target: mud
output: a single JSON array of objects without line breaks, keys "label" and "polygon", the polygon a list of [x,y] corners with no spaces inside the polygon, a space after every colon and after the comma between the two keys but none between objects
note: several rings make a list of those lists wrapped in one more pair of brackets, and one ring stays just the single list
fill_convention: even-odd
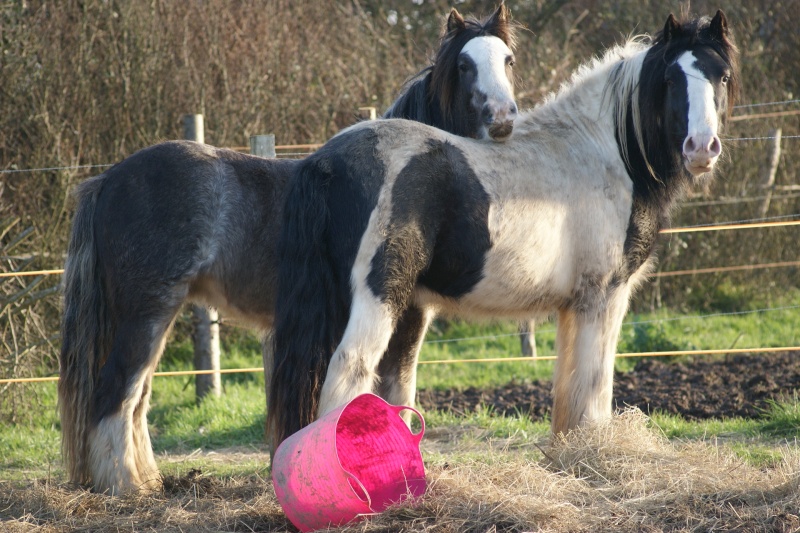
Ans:
[{"label": "mud", "polygon": [[[772,401],[794,400],[800,386],[800,352],[762,354],[740,354],[710,359],[679,360],[641,359],[632,371],[614,374],[614,403],[616,407],[636,406],[646,413],[661,412],[680,415],[691,420],[740,417],[747,418],[758,418]],[[525,413],[538,421],[548,415],[552,406],[550,381],[537,381],[528,382],[512,382],[505,386],[492,389],[467,388],[461,391],[419,390],[418,400],[422,408],[448,410],[457,413],[472,412],[484,405],[499,414]]]}]

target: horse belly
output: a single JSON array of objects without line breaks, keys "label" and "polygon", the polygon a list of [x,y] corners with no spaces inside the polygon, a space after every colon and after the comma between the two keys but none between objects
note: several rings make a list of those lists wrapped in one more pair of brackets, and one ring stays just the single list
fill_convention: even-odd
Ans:
[{"label": "horse belly", "polygon": [[[258,330],[267,330],[272,328],[274,317],[274,291],[272,287],[268,287],[258,283],[249,283],[245,280],[234,281],[229,276],[222,279],[216,279],[206,275],[201,275],[193,280],[190,285],[189,300],[207,305],[219,310],[221,316]],[[238,285],[231,286],[232,281]],[[249,290],[247,296],[243,293]]]},{"label": "horse belly", "polygon": [[531,253],[534,249],[521,247],[517,249],[493,249],[487,256],[483,277],[474,290],[464,297],[459,304],[474,313],[489,316],[530,316],[534,314],[549,313],[566,304],[572,295],[575,284],[575,268],[573,263],[571,250],[567,247],[560,250],[554,249],[542,250],[542,253]]}]

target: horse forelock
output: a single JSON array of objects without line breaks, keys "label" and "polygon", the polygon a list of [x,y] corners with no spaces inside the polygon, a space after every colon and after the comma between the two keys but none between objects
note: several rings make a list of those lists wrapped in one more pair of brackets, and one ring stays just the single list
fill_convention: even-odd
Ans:
[{"label": "horse forelock", "polygon": [[[452,120],[451,112],[452,104],[457,95],[458,89],[458,58],[466,43],[474,38],[484,36],[494,36],[499,38],[513,51],[516,47],[519,24],[506,17],[496,18],[492,16],[480,20],[471,16],[464,19],[464,26],[447,33],[442,37],[438,51],[432,62],[430,74],[431,78],[428,97],[431,102],[439,100],[445,119]],[[511,79],[512,86],[515,81]]]}]

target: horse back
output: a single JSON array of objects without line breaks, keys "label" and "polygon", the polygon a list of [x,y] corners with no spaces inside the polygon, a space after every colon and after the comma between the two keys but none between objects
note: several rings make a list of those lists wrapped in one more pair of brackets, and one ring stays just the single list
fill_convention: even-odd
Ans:
[{"label": "horse back", "polygon": [[127,308],[147,307],[153,298],[183,298],[189,296],[243,315],[271,313],[274,306],[274,282],[275,248],[283,194],[294,162],[264,159],[191,142],[172,141],[155,145],[137,152],[104,173],[95,215],[95,225],[99,261],[104,267],[108,284],[127,297]]}]

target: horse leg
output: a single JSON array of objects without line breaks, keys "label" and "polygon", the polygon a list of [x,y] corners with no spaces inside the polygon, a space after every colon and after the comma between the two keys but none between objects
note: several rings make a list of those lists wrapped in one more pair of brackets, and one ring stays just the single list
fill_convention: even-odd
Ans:
[{"label": "horse leg", "polygon": [[268,330],[264,335],[262,339],[262,358],[264,371],[265,391],[265,409],[264,436],[265,442],[270,452],[270,459],[274,454],[276,447],[273,439],[274,435],[270,430],[269,423],[269,402],[274,362],[274,353],[273,330]]},{"label": "horse leg", "polygon": [[153,372],[163,349],[165,338],[174,317],[173,313],[166,318],[127,320],[118,325],[112,347],[105,365],[101,368],[93,400],[93,420],[89,435],[89,463],[95,491],[116,495],[139,490],[153,490],[160,486],[158,469],[153,456],[146,419],[149,402]]},{"label": "horse leg", "polygon": [[[411,306],[405,310],[398,321],[386,352],[381,359],[378,368],[379,381],[376,393],[391,404],[408,406],[413,407],[415,403],[417,367],[417,361],[419,352],[428,327],[433,317],[433,312],[415,306]],[[402,416],[408,425],[411,421],[411,411],[403,411]]]},{"label": "horse leg", "polygon": [[559,311],[557,340],[558,356],[554,378],[552,428],[554,434],[565,433],[581,425],[611,418],[612,408],[613,376],[615,352],[621,324],[627,310],[629,291],[628,287],[621,287],[609,294],[605,307],[598,312],[577,311],[569,309]]},{"label": "horse leg", "polygon": [[381,357],[388,347],[396,321],[395,316],[390,307],[372,294],[367,287],[354,291],[350,316],[342,339],[331,358],[321,392],[317,416],[321,417],[332,410],[347,403],[358,395],[373,391],[377,376],[376,370]]},{"label": "horse leg", "polygon": [[154,457],[152,445],[147,424],[147,417],[152,389],[152,379],[156,365],[164,349],[171,326],[171,320],[170,325],[162,336],[159,344],[156,349],[153,362],[148,368],[148,373],[145,379],[142,393],[140,399],[133,412],[133,430],[135,461],[142,482],[140,486],[146,489],[156,489],[160,487],[160,480],[159,471]]},{"label": "horse leg", "polygon": [[[144,382],[142,393],[139,401],[133,411],[132,420],[132,428],[134,459],[137,471],[141,481],[140,488],[147,490],[160,488],[160,481],[147,425],[147,415],[152,388],[152,378],[156,366],[152,366],[149,370]],[[160,351],[163,352],[163,343]]]}]

